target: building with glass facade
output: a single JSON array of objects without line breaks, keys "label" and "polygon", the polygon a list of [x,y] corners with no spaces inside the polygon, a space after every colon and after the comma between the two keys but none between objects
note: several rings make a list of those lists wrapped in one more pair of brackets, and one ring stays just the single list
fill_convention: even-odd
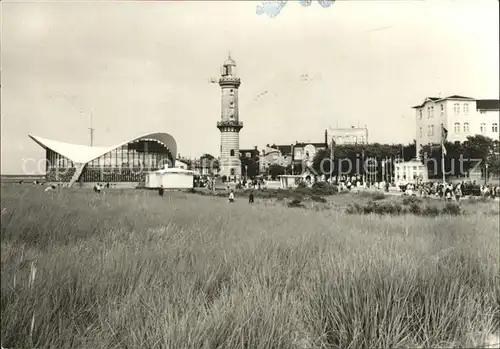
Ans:
[{"label": "building with glass facade", "polygon": [[162,169],[166,166],[173,167],[177,153],[177,145],[175,139],[168,133],[155,133],[146,135],[108,147],[98,147],[72,144],[60,142],[30,135],[30,138],[46,150],[46,179],[50,182],[67,182],[69,186],[76,182],[123,182],[144,183],[146,172]]}]

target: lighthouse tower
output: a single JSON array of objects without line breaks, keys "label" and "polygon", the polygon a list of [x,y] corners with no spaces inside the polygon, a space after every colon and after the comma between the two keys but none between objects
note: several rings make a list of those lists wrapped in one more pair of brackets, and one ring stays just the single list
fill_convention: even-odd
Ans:
[{"label": "lighthouse tower", "polygon": [[221,135],[220,158],[220,176],[225,176],[229,179],[235,178],[237,179],[241,178],[241,163],[239,157],[239,132],[243,127],[243,123],[239,121],[238,102],[238,89],[241,83],[239,78],[236,75],[236,65],[230,54],[222,66],[221,76],[218,81],[221,88],[221,120],[217,123],[217,127],[220,131]]}]

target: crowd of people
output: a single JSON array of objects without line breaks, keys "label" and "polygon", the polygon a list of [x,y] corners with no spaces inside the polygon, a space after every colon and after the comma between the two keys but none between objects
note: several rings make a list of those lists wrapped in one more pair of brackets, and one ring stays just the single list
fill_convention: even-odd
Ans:
[{"label": "crowd of people", "polygon": [[[500,184],[479,185],[474,181],[463,181],[459,183],[422,182],[412,183],[391,183],[387,181],[374,182],[364,181],[361,176],[338,176],[329,181],[333,185],[337,187],[339,191],[351,191],[355,190],[358,192],[369,189],[381,190],[385,192],[389,192],[390,188],[395,187],[405,195],[425,197],[434,197],[444,199],[448,201],[454,200],[458,201],[465,196],[479,196],[494,199],[500,199]],[[265,187],[269,178],[260,177],[252,179],[237,179],[233,178],[224,182],[225,188],[229,194],[229,202],[234,202],[234,190],[247,189],[261,189]],[[217,182],[216,177],[205,176],[195,177],[194,187],[200,187],[214,190]],[[311,186],[317,181],[328,181],[324,178],[315,178],[307,175],[302,181],[304,185]],[[94,192],[99,193],[105,188],[110,188],[110,183],[103,184],[98,182],[93,188]],[[55,184],[50,184],[44,191],[51,191],[57,188]],[[45,185],[45,183],[35,180],[32,184],[39,185]],[[158,195],[163,196],[165,188],[161,187]],[[249,197],[249,202],[253,204],[253,192]],[[21,180],[20,185],[25,181]]]},{"label": "crowd of people", "polygon": [[109,182],[105,184],[97,183],[93,188],[94,192],[99,193],[100,193],[103,188],[110,188],[110,184]]},{"label": "crowd of people", "polygon": [[474,182],[467,181],[461,181],[463,182],[452,184],[454,183],[440,183],[436,182],[432,183],[426,183],[410,184],[412,183],[400,187],[404,194],[409,195],[418,195],[422,197],[438,197],[450,201],[454,200],[458,201],[465,196],[478,196],[495,199],[500,197],[500,186],[491,184],[487,185],[479,185]]},{"label": "crowd of people", "polygon": [[[260,189],[266,185],[267,181],[263,176],[259,178],[251,179],[241,179],[231,178],[225,181],[224,183],[227,190],[233,188],[237,190],[244,189]],[[206,188],[210,190],[214,190],[217,180],[215,177],[205,176],[194,177],[193,187],[198,188]]]}]

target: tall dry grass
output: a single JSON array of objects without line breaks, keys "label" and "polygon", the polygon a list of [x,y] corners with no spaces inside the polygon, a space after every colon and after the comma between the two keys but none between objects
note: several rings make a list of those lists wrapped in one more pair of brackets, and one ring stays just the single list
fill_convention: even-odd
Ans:
[{"label": "tall dry grass", "polygon": [[[468,216],[427,218],[411,216],[389,217],[345,215],[342,211],[294,209],[257,202],[252,206],[241,200],[229,206],[225,199],[170,192],[162,199],[152,192],[110,191],[102,195],[76,190],[46,193],[35,187],[4,186],[1,199],[2,215],[1,239],[1,345],[10,348],[277,348],[372,348],[477,346],[498,327],[500,319],[500,297],[498,216],[468,209]],[[337,200],[347,200],[344,194]]]}]

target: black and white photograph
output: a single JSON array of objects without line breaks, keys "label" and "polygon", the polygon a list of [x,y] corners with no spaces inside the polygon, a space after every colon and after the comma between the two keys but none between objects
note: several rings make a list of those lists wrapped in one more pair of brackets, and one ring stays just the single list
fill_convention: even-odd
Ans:
[{"label": "black and white photograph", "polygon": [[1,250],[1,349],[422,349],[469,348],[500,349],[500,123],[499,0],[232,0],[1,0],[0,9]]}]

